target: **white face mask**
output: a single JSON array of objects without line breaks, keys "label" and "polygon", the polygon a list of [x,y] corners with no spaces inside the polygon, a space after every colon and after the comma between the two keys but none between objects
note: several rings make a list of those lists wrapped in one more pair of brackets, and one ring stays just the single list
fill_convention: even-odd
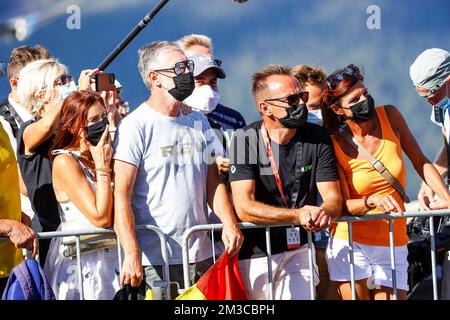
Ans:
[{"label": "white face mask", "polygon": [[220,98],[219,92],[214,91],[209,85],[204,85],[195,88],[193,92],[189,97],[183,101],[194,110],[207,114],[213,111],[216,107],[219,102]]},{"label": "white face mask", "polygon": [[59,86],[56,88],[46,89],[49,90],[57,90],[57,95],[53,100],[48,102],[48,103],[53,105],[57,103],[62,101],[73,92],[77,91],[77,87],[74,81],[72,81],[67,84]]},{"label": "white face mask", "polygon": [[65,85],[59,86],[60,100],[61,101],[63,100],[73,92],[77,91],[77,87],[74,81],[71,81],[71,82]]}]

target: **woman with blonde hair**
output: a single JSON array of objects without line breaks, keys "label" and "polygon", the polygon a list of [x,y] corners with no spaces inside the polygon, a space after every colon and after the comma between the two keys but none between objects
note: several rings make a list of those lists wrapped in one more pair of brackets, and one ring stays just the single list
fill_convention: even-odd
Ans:
[{"label": "woman with blonde hair", "polygon": [[[22,125],[17,136],[17,149],[19,166],[33,210],[38,216],[44,232],[49,231],[55,231],[60,223],[58,204],[52,186],[52,165],[49,158],[49,151],[54,139],[54,133],[60,124],[60,116],[63,100],[71,93],[77,90],[75,83],[66,66],[53,59],[42,59],[30,63],[19,72],[18,95],[21,99],[21,105],[34,117]],[[92,78],[99,71],[95,70],[86,70],[81,73],[79,80],[79,89],[90,89]],[[43,265],[48,250],[49,240],[43,240],[40,244],[40,260]]]},{"label": "woman with blonde hair", "polygon": [[[53,140],[53,132],[59,124],[59,117],[63,99],[71,92],[77,89],[65,66],[52,59],[32,61],[19,72],[18,96],[22,98],[21,105],[34,117],[22,125],[18,134],[18,162],[33,210],[37,214],[41,224],[43,232],[55,231],[60,223],[58,205],[52,187],[51,163],[48,157],[48,153]],[[42,264],[44,263],[50,240],[40,241],[40,259]]]}]

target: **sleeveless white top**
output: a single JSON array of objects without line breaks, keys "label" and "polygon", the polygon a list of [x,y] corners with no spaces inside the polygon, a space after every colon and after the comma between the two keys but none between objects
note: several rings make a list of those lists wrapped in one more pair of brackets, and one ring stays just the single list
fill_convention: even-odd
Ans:
[{"label": "sleeveless white top", "polygon": [[[111,300],[120,288],[119,283],[119,271],[117,247],[100,249],[82,254],[81,258],[83,279],[84,297],[89,300]],[[65,247],[62,243],[74,237],[66,237],[62,238],[54,238],[51,243],[46,261],[44,270],[49,279],[57,300],[80,300],[80,291],[78,279],[77,262],[76,257],[72,258],[66,258],[63,254]],[[70,231],[94,227],[80,210],[76,206],[71,200],[66,202],[59,202],[62,210],[60,213],[61,220],[61,224],[58,230]],[[55,150],[51,153],[55,155],[64,154],[69,154],[75,158],[83,170],[90,185],[95,192],[96,190],[96,183],[94,180],[94,173],[79,160],[80,152],[65,150]]]},{"label": "sleeveless white top", "polygon": [[[94,227],[89,221],[86,217],[76,206],[71,200],[64,202],[59,202],[62,212],[60,212],[61,224],[61,229],[65,231],[72,230],[90,228]],[[54,155],[67,154],[73,156],[77,161],[80,166],[83,170],[90,185],[94,192],[96,192],[96,183],[94,180],[95,174],[86,166],[79,160],[80,156],[80,153],[76,151],[58,149],[51,152]]]}]

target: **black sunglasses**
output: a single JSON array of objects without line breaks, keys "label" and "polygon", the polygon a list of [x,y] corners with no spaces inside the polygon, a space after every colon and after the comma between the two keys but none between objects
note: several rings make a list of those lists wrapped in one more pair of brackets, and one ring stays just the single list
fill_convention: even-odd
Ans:
[{"label": "black sunglasses", "polygon": [[174,72],[176,76],[183,74],[187,68],[189,72],[193,72],[194,68],[194,61],[190,60],[186,60],[184,61],[176,62],[173,68],[169,68],[153,70],[156,72],[159,72],[170,71]]},{"label": "black sunglasses", "polygon": [[73,78],[71,75],[67,74],[63,74],[54,81],[54,86],[58,86],[65,85],[71,82]]},{"label": "black sunglasses", "polygon": [[339,83],[345,79],[354,78],[359,80],[363,78],[358,67],[353,64],[351,64],[341,70],[338,70],[334,72],[330,75],[328,76],[326,81],[329,86],[331,89],[335,89],[338,84]]},{"label": "black sunglasses", "polygon": [[284,107],[269,102],[273,101],[278,101],[287,103],[289,106],[294,107],[299,105],[300,104],[300,100],[304,103],[308,102],[309,96],[309,92],[304,91],[306,92],[302,92],[289,95],[290,96],[276,98],[266,99],[264,101],[274,106],[279,107]]}]

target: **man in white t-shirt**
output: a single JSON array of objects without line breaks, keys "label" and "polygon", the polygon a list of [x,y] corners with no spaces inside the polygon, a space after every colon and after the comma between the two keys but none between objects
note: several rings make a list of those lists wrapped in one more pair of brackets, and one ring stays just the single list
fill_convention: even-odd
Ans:
[{"label": "man in white t-shirt", "polygon": [[[115,219],[114,226],[125,254],[120,283],[138,287],[144,277],[145,285],[152,288],[154,296],[164,295],[164,291],[154,286],[152,282],[162,279],[162,259],[160,245],[157,235],[150,232],[135,232],[135,226],[148,224],[158,226],[167,236],[171,280],[182,284],[182,240],[185,230],[193,226],[207,223],[207,204],[211,206],[224,224],[222,238],[231,256],[240,249],[243,237],[237,226],[237,220],[227,190],[221,181],[214,161],[215,135],[205,116],[198,112],[192,112],[186,115],[181,111],[182,101],[188,97],[194,89],[193,64],[175,43],[164,41],[156,41],[140,49],[138,67],[144,82],[151,91],[151,96],[123,120],[117,132],[114,144],[115,200]],[[191,281],[195,281],[210,267],[212,260],[211,242],[206,232],[193,233],[189,243],[189,253],[191,266],[190,275]]]}]

